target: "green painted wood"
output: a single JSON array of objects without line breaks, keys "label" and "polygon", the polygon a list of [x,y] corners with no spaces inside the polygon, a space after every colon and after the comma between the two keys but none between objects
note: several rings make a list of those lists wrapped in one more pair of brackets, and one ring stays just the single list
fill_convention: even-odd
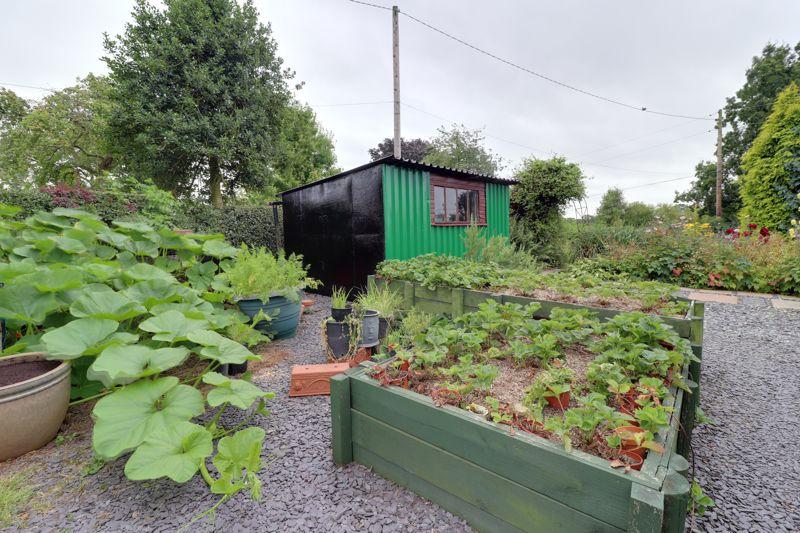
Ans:
[{"label": "green painted wood", "polygon": [[355,461],[367,467],[379,475],[388,479],[401,486],[413,491],[417,494],[466,520],[470,525],[480,532],[493,533],[521,533],[521,530],[512,526],[506,522],[483,510],[405,470],[399,466],[386,460],[379,454],[354,444],[354,457]]},{"label": "green painted wood", "polygon": [[452,290],[450,287],[442,286],[432,290],[415,283],[415,297],[418,298],[428,300],[432,300],[445,303],[450,303],[452,299]]},{"label": "green painted wood", "polygon": [[664,518],[664,495],[659,491],[637,484],[633,484],[631,491],[631,496],[627,527],[628,533],[656,533],[661,531]]},{"label": "green painted wood", "polygon": [[354,411],[352,415],[354,444],[380,455],[385,460],[471,504],[502,519],[518,529],[531,532],[552,531],[590,531],[594,532],[622,530],[562,504],[542,494],[535,492],[420,439],[412,436],[359,411]]},{"label": "green painted wood", "polygon": [[459,288],[452,288],[452,303],[451,316],[456,317],[461,316],[464,312],[464,293],[463,289]]},{"label": "green painted wood", "polygon": [[688,479],[689,470],[691,465],[685,457],[684,455],[674,454],[670,461],[669,468],[680,474]]},{"label": "green painted wood", "polygon": [[484,291],[480,291],[468,289],[464,289],[464,302],[465,306],[477,308],[482,303],[488,299],[493,299],[502,304],[502,296]]},{"label": "green painted wood", "polygon": [[609,463],[601,458],[579,452],[567,453],[558,445],[535,436],[519,432],[511,434],[507,426],[499,426],[457,408],[439,408],[434,406],[429,398],[394,387],[385,389],[366,376],[354,376],[352,386],[352,404],[354,410],[384,421],[405,432],[528,488],[542,493],[571,507],[621,528],[625,526],[631,482],[642,482],[655,489],[661,486],[661,480],[635,472],[628,474],[610,468]]},{"label": "green painted wood", "polygon": [[690,490],[690,484],[684,476],[677,472],[672,471],[666,477],[662,489],[664,496],[664,517],[662,529],[663,533],[683,533],[685,530],[685,521]]},{"label": "green painted wood", "polygon": [[346,373],[341,373],[330,378],[330,394],[332,429],[332,446],[334,462],[338,465],[345,465],[353,461],[351,414],[351,394],[350,387],[351,381]]},{"label": "green painted wood", "polygon": [[452,309],[452,302],[445,302],[434,300],[429,300],[416,297],[414,307],[421,311],[432,314],[445,315],[449,316]]}]

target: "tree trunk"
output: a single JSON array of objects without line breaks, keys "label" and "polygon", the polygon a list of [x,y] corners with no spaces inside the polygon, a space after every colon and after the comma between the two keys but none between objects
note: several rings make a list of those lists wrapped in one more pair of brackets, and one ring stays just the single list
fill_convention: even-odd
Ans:
[{"label": "tree trunk", "polygon": [[219,208],[223,206],[221,187],[222,178],[220,169],[219,160],[215,155],[209,158],[210,181],[209,185],[210,189],[210,200],[213,206]]}]

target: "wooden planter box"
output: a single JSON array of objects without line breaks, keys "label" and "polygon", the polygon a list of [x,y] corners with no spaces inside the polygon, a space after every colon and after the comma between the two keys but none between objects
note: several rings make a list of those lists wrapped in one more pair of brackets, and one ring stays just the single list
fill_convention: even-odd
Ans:
[{"label": "wooden planter box", "polygon": [[[430,398],[398,387],[384,387],[368,376],[369,362],[331,378],[332,441],[334,461],[340,465],[354,461],[459,515],[480,531],[603,531],[674,532],[683,531],[689,491],[687,452],[699,394],[698,386],[692,385],[692,395],[674,389],[674,411],[669,428],[656,437],[666,446],[663,454],[650,451],[641,472],[612,469],[606,460],[578,451],[566,452],[560,444],[492,422],[470,412],[452,406],[436,407]],[[416,306],[429,311],[450,314],[472,311],[486,298],[524,303],[535,300],[460,289],[429,291],[409,282],[392,282]],[[696,356],[702,353],[702,304],[692,302],[687,318],[668,320],[682,336],[691,340]],[[701,368],[697,362],[684,369],[684,375],[697,382]],[[545,302],[540,312],[544,318],[554,306],[580,307],[556,302]],[[601,309],[604,319],[618,312]]]}]

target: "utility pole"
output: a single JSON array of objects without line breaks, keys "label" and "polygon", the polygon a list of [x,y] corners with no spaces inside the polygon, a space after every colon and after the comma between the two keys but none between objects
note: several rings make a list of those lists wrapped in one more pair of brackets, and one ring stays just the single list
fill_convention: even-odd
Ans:
[{"label": "utility pole", "polygon": [[716,169],[716,207],[715,214],[718,219],[722,217],[722,190],[723,170],[722,147],[722,111],[718,110],[717,127],[717,141],[716,154],[717,158]]},{"label": "utility pole", "polygon": [[400,102],[399,52],[399,26],[398,21],[399,13],[399,9],[396,5],[392,7],[393,50],[393,93],[394,115],[394,157],[398,158],[402,158],[401,147]]}]

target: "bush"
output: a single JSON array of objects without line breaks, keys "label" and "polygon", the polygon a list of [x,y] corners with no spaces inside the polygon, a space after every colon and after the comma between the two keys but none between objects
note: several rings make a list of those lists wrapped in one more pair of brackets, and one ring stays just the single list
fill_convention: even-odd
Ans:
[{"label": "bush", "polygon": [[639,227],[623,226],[609,226],[604,224],[578,221],[566,221],[565,226],[564,245],[564,263],[570,264],[579,259],[590,258],[606,253],[613,247],[622,244],[626,245],[641,242],[645,234],[645,230]]},{"label": "bush", "polygon": [[182,216],[174,220],[175,224],[180,227],[206,233],[211,232],[223,233],[228,241],[237,246],[245,244],[251,247],[265,247],[274,252],[279,249],[279,241],[282,228],[280,219],[276,227],[271,206],[227,206],[219,209],[207,204],[192,202],[184,202],[182,208],[184,212]]}]

